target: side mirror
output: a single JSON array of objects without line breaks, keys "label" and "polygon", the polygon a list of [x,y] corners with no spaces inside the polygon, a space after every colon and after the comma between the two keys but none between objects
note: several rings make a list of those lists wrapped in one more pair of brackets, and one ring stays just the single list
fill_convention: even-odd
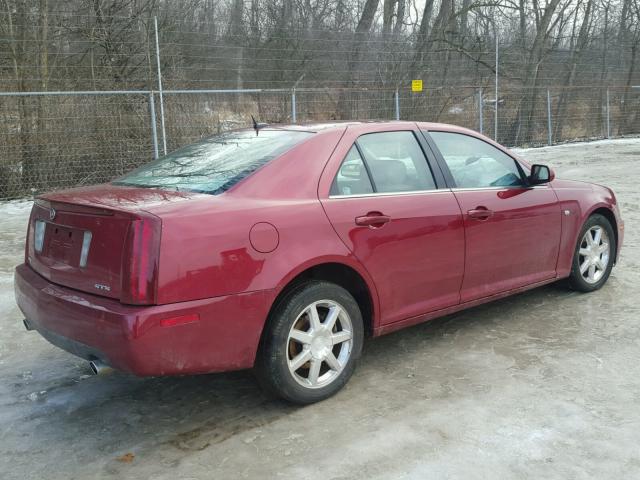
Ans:
[{"label": "side mirror", "polygon": [[534,164],[531,168],[531,173],[529,177],[529,181],[530,185],[536,185],[548,183],[552,181],[555,177],[553,170],[546,165]]}]

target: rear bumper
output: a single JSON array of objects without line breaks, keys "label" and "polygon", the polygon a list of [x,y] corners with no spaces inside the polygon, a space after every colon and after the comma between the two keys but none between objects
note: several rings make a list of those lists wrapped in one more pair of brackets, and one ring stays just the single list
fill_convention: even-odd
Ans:
[{"label": "rear bumper", "polygon": [[[142,376],[205,373],[249,368],[253,365],[263,326],[274,295],[272,291],[261,291],[165,305],[142,307],[124,305],[115,300],[80,292],[53,284],[37,274],[28,266],[24,264],[17,267],[15,273],[15,297],[30,326],[55,345],[85,359],[98,359],[115,368]],[[200,320],[189,323],[168,326],[160,325],[163,319],[196,313]]]}]

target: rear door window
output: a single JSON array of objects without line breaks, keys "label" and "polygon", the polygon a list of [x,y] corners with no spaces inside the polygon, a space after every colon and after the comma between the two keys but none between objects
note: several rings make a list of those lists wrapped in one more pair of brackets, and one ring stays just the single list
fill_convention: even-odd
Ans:
[{"label": "rear door window", "polygon": [[372,193],[373,189],[371,182],[362,158],[356,146],[353,145],[344,160],[334,180],[331,190],[331,195],[358,195]]},{"label": "rear door window", "polygon": [[357,142],[364,156],[372,178],[372,182],[376,192],[387,193],[412,191],[431,190],[436,188],[434,180],[423,152],[413,133],[409,131],[393,131],[367,134],[360,137]]},{"label": "rear door window", "polygon": [[354,145],[346,156],[334,181],[331,191],[331,195],[353,195],[369,193],[395,193],[430,190],[436,189],[436,185],[425,156],[417,140],[411,131],[394,131],[366,134],[361,136]]}]

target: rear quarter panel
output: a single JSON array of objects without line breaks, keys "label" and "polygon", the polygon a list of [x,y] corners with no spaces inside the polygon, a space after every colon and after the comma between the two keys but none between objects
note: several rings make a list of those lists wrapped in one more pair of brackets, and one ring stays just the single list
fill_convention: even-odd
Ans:
[{"label": "rear quarter panel", "polygon": [[[159,303],[171,303],[260,290],[277,290],[285,279],[302,265],[311,265],[316,260],[348,256],[349,252],[337,237],[317,200],[281,200],[259,201],[234,197],[215,204],[220,210],[199,206],[181,215],[163,219],[163,232],[161,245],[158,294]],[[258,222],[271,223],[277,230],[278,240],[276,249],[266,253],[257,251],[250,242],[250,229]],[[225,211],[223,205],[233,201],[233,208]]]},{"label": "rear quarter panel", "polygon": [[[197,197],[186,204],[161,206],[150,211],[162,218],[163,225],[159,264],[158,303],[163,304],[262,290],[271,290],[274,296],[297,274],[316,264],[330,262],[343,262],[366,276],[361,267],[338,237],[329,222],[317,197],[318,180],[328,158],[345,131],[340,129],[320,133],[262,168],[227,192],[220,195]],[[277,249],[266,253],[256,250],[250,239],[250,231],[256,223],[267,223],[277,230]]]}]

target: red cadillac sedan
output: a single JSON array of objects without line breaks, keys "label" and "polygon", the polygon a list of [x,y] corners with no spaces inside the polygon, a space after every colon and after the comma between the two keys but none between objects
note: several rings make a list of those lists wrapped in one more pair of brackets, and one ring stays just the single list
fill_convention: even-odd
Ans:
[{"label": "red cadillac sedan", "polygon": [[406,122],[367,122],[294,126],[264,126],[222,134],[182,148],[105,185],[74,189],[38,196],[29,221],[24,263],[15,269],[15,295],[28,329],[34,329],[55,345],[90,361],[95,372],[110,367],[142,376],[193,374],[253,368],[264,388],[288,400],[303,404],[321,400],[337,392],[351,377],[365,336],[376,336],[564,278],[571,288],[588,293],[604,285],[619,255],[624,229],[613,191],[600,185],[556,179],[550,167],[529,164],[503,147],[475,132],[450,125]]}]

